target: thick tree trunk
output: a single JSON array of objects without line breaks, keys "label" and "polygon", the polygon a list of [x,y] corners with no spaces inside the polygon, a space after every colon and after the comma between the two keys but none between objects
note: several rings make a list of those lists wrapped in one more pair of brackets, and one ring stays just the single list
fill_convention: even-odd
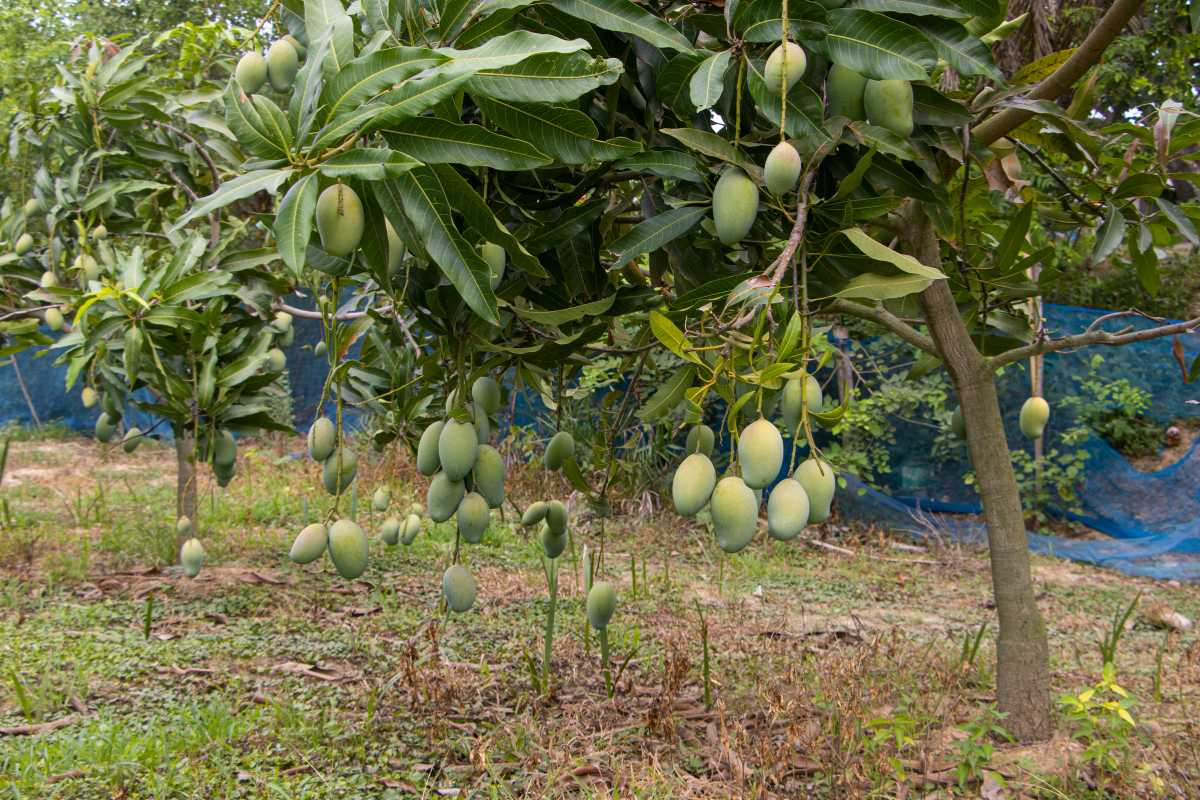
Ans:
[{"label": "thick tree trunk", "polygon": [[[999,618],[996,673],[999,710],[1007,714],[1003,725],[1021,741],[1043,740],[1051,734],[1049,690],[1049,657],[1045,626],[1034,594],[1027,538],[1018,488],[1005,435],[993,372],[972,341],[960,316],[948,283],[939,279],[921,294],[920,300],[929,330],[958,393],[966,429],[968,447],[986,520],[995,601]],[[925,264],[940,267],[939,244],[927,216],[913,203],[907,216],[910,252]]]},{"label": "thick tree trunk", "polygon": [[[195,464],[195,442],[189,431],[177,427],[174,431],[174,437],[177,460],[177,519],[185,516],[191,520],[193,532],[197,529],[197,476]],[[176,532],[176,553],[188,536],[187,535]]]}]

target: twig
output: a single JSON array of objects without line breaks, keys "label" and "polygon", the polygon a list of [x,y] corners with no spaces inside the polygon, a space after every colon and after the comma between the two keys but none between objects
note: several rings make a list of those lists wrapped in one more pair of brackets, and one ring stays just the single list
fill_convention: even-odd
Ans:
[{"label": "twig", "polygon": [[[1180,334],[1193,332],[1200,328],[1200,316],[1186,321],[1138,331],[1126,329],[1117,333],[1091,329],[1080,334],[1054,339],[1048,339],[1008,351],[989,359],[988,366],[993,370],[1038,355],[1093,345],[1118,346]],[[1125,316],[1135,312],[1120,312],[1106,317]]]},{"label": "twig", "polygon": [[885,309],[882,305],[871,306],[843,298],[839,298],[817,313],[824,315],[833,314],[844,314],[860,318],[880,325],[910,344],[927,353],[939,355],[932,339]]},{"label": "twig", "polygon": [[18,386],[25,401],[28,407],[36,427],[41,429],[41,423],[35,407],[23,378],[16,355],[11,358],[11,363],[17,380]]},{"label": "twig", "polygon": [[47,722],[0,728],[0,736],[16,736],[33,735],[53,731],[73,724],[81,718],[78,714],[71,714],[59,719]]}]

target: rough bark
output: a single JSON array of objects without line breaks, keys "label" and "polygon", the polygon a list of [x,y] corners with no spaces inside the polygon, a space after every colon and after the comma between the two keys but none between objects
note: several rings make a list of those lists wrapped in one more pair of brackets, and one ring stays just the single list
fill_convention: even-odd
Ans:
[{"label": "rough bark", "polygon": [[[1036,602],[1020,496],[1005,435],[993,370],[972,341],[960,316],[947,280],[933,282],[919,297],[933,339],[954,384],[963,411],[968,447],[985,515],[995,602],[999,619],[996,674],[999,711],[1008,714],[1003,725],[1021,741],[1047,739],[1051,733],[1049,679],[1049,654],[1044,622]],[[910,253],[929,266],[940,267],[939,244],[927,215],[914,203],[909,204],[907,216]]]},{"label": "rough bark", "polygon": [[[174,437],[177,462],[177,519],[185,516],[191,519],[194,531],[197,524],[197,474],[195,464],[195,442],[190,432],[181,428],[175,428]],[[176,553],[188,536],[176,533]]]}]

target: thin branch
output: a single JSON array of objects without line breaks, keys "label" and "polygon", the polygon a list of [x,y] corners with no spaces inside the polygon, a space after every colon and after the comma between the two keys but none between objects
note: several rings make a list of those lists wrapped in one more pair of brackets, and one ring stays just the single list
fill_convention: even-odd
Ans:
[{"label": "thin branch", "polygon": [[845,314],[876,323],[910,344],[927,353],[934,355],[939,355],[933,340],[879,305],[871,306],[844,298],[840,298],[816,313],[824,315]]},{"label": "thin branch", "polygon": [[[1116,0],[1088,35],[1084,41],[1062,65],[1033,89],[1027,96],[1030,100],[1054,100],[1066,92],[1099,60],[1106,49],[1140,8],[1142,0]],[[1005,108],[975,126],[972,132],[973,138],[983,145],[989,144],[1002,137],[1032,117],[1033,112],[1015,108]]]},{"label": "thin branch", "polygon": [[1093,327],[1102,320],[1123,316],[1147,316],[1140,312],[1133,311],[1110,314],[1097,321],[1083,333],[1056,339],[1047,339],[1005,352],[989,359],[988,366],[993,370],[1038,355],[1093,345],[1118,346],[1180,334],[1193,332],[1200,328],[1200,317],[1177,323],[1140,330],[1124,330],[1117,332],[1098,330]]}]

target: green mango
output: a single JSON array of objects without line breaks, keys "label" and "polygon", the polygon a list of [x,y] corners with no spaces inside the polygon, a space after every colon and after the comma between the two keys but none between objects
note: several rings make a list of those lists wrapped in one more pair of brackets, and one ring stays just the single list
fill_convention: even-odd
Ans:
[{"label": "green mango", "polygon": [[586,615],[591,626],[597,630],[602,630],[606,628],[615,612],[617,605],[617,596],[614,586],[606,581],[597,581],[592,586],[587,595],[586,602]]},{"label": "green mango", "polygon": [[672,482],[672,496],[676,512],[683,516],[693,516],[707,505],[716,485],[716,471],[710,459],[702,453],[693,453],[686,457],[675,471]]},{"label": "green mango", "polygon": [[753,226],[758,211],[759,195],[757,186],[743,171],[735,167],[728,167],[719,178],[713,193],[713,216],[716,233],[721,242],[727,245],[732,245],[743,239]]},{"label": "green mango", "polygon": [[324,462],[334,451],[336,444],[336,429],[333,422],[325,417],[319,417],[310,428],[307,439],[310,456],[317,462]]},{"label": "green mango", "polygon": [[402,532],[401,543],[407,546],[412,544],[421,529],[421,519],[417,513],[410,513],[405,520]]},{"label": "green mango", "polygon": [[28,233],[22,233],[17,239],[14,246],[14,251],[17,256],[23,256],[30,252],[33,248],[35,243],[33,237]]},{"label": "green mango", "polygon": [[490,272],[490,286],[493,291],[499,286],[504,276],[506,264],[506,252],[501,246],[490,242],[482,244],[481,255],[484,261],[488,264]]},{"label": "green mango", "polygon": [[810,458],[800,464],[793,476],[804,489],[809,501],[809,524],[824,522],[829,517],[833,498],[836,490],[836,476],[831,464]]},{"label": "green mango", "polygon": [[711,457],[715,446],[715,434],[712,428],[705,424],[697,424],[690,429],[686,439],[685,450],[687,454],[700,453]]},{"label": "green mango", "polygon": [[[801,46],[792,42],[788,42],[778,47],[770,54],[765,62],[763,76],[764,82],[769,91],[777,97],[787,93],[798,83],[803,76],[807,66],[807,58],[805,52]],[[786,83],[786,90],[780,91],[781,83]]]},{"label": "green mango", "polygon": [[328,533],[328,551],[330,559],[338,573],[345,579],[355,579],[365,571],[369,552],[369,543],[366,534],[358,524],[348,519],[340,519],[331,526]]},{"label": "green mango", "polygon": [[486,501],[483,496],[473,491],[465,494],[458,507],[457,512],[458,531],[464,541],[475,545],[480,542],[490,523],[490,510]]},{"label": "green mango", "polygon": [[222,430],[215,435],[213,442],[213,449],[212,462],[215,467],[231,467],[236,463],[237,449],[236,441],[230,432]]},{"label": "green mango", "polygon": [[278,348],[271,348],[267,354],[267,364],[269,372],[282,372],[286,367],[286,357],[282,350]]},{"label": "green mango", "polygon": [[485,375],[478,378],[473,382],[471,389],[472,398],[475,406],[481,408],[489,415],[494,415],[499,411],[502,401],[501,388],[498,382],[490,376]]},{"label": "green mango", "polygon": [[545,522],[553,534],[557,536],[565,534],[567,526],[568,518],[566,507],[560,500],[552,500],[547,502],[547,512],[545,518]]},{"label": "green mango", "polygon": [[205,551],[199,540],[195,538],[190,538],[182,545],[180,553],[180,563],[186,575],[190,578],[195,578],[201,570],[205,559]]},{"label": "green mango", "polygon": [[479,444],[477,432],[473,424],[450,419],[445,422],[438,437],[438,457],[443,470],[451,480],[460,481],[466,477],[474,465],[477,457]]},{"label": "green mango", "polygon": [[44,319],[45,323],[50,330],[56,332],[61,330],[65,324],[65,319],[63,313],[57,307],[50,307],[44,313]]},{"label": "green mango", "polygon": [[85,408],[90,408],[96,405],[99,400],[99,395],[93,387],[89,386],[85,386],[81,392],[81,401]]},{"label": "green mango", "polygon": [[416,459],[416,466],[419,473],[427,477],[436,474],[441,467],[438,452],[439,438],[445,423],[439,420],[429,425],[421,435],[418,445]]},{"label": "green mango", "polygon": [[538,501],[529,505],[526,509],[521,520],[522,525],[528,527],[544,520],[549,510],[549,504],[543,501]]},{"label": "green mango", "polygon": [[283,334],[292,329],[293,325],[293,318],[291,314],[283,311],[278,311],[274,316],[270,326],[274,333]]},{"label": "green mango", "polygon": [[783,541],[795,538],[807,525],[810,512],[809,500],[803,486],[793,478],[784,478],[771,491],[767,505],[768,532],[771,537]]},{"label": "green mango", "polygon": [[267,52],[266,63],[268,78],[273,89],[281,93],[290,91],[299,69],[299,57],[295,48],[285,39],[279,39],[272,43]]},{"label": "green mango", "polygon": [[479,446],[476,460],[471,473],[474,487],[485,499],[490,508],[501,508],[505,497],[505,468],[501,455],[495,448],[485,444]]},{"label": "green mango", "polygon": [[131,427],[126,432],[122,440],[122,448],[126,454],[130,454],[134,452],[140,444],[142,440],[142,433],[138,427]]},{"label": "green mango", "polygon": [[307,564],[316,560],[326,551],[328,543],[328,531],[322,523],[312,523],[301,530],[294,541],[289,554],[290,559],[296,564]]},{"label": "green mango", "polygon": [[398,273],[401,266],[404,253],[404,244],[395,230],[390,221],[385,219],[385,229],[388,243],[387,248],[387,257],[388,271],[390,275],[394,275]]},{"label": "green mango", "polygon": [[551,439],[546,448],[543,458],[543,463],[546,469],[553,471],[559,470],[567,460],[574,456],[575,448],[575,442],[572,435],[565,431],[559,431]]},{"label": "green mango", "polygon": [[307,50],[306,46],[298,39],[294,36],[290,34],[286,34],[282,39],[292,45],[298,57],[302,59],[306,56]]},{"label": "green mango", "polygon": [[743,429],[739,437],[738,448],[738,460],[743,480],[750,489],[762,489],[777,478],[783,465],[784,446],[782,436],[774,424],[764,418],[760,418]]},{"label": "green mango", "polygon": [[1019,416],[1019,423],[1021,431],[1027,438],[1034,439],[1041,437],[1048,422],[1051,410],[1047,401],[1042,397],[1030,397],[1023,403]]},{"label": "green mango", "polygon": [[331,495],[338,495],[345,491],[353,482],[356,476],[357,468],[357,457],[354,451],[342,448],[336,450],[323,462],[322,473],[322,481],[327,492]]},{"label": "green mango", "polygon": [[235,69],[235,78],[245,94],[251,95],[261,90],[268,80],[268,72],[267,63],[263,56],[257,51],[251,51],[242,56]]},{"label": "green mango", "polygon": [[828,117],[841,116],[854,120],[865,120],[864,93],[868,79],[856,71],[839,64],[834,64],[827,75],[826,84],[827,105],[826,110]]},{"label": "green mango", "polygon": [[391,491],[389,487],[385,486],[380,486],[375,491],[372,498],[372,508],[377,512],[383,512],[387,510],[391,501]]},{"label": "green mango", "polygon": [[402,524],[400,520],[394,517],[388,517],[381,526],[380,533],[380,537],[383,542],[388,545],[396,545],[399,541]]},{"label": "green mango", "polygon": [[802,414],[802,408],[806,405],[810,413],[820,411],[823,405],[822,391],[819,383],[814,376],[806,374],[802,377],[792,378],[787,381],[783,387],[780,404],[780,411],[785,428],[794,434],[798,434],[800,421]]},{"label": "green mango", "polygon": [[442,582],[443,594],[447,608],[458,613],[466,612],[473,607],[476,596],[476,583],[474,578],[468,570],[460,564],[454,564],[445,571]]},{"label": "green mango", "polygon": [[341,257],[348,257],[359,247],[364,231],[364,213],[360,198],[352,188],[339,182],[326,188],[318,197],[315,215],[319,236],[324,250],[331,255]]},{"label": "green mango", "polygon": [[714,531],[718,544],[725,552],[735,553],[743,549],[753,539],[757,526],[759,503],[756,499],[755,492],[738,476],[727,476],[717,483],[710,500],[710,511]]},{"label": "green mango", "polygon": [[795,188],[799,179],[802,169],[802,163],[800,155],[790,143],[784,141],[776,145],[769,154],[764,165],[764,182],[769,191],[778,196],[785,194]]},{"label": "green mango", "polygon": [[457,510],[465,494],[465,484],[460,480],[452,480],[444,471],[436,474],[433,478],[427,491],[426,505],[428,506],[430,518],[437,523],[444,522],[452,517]]},{"label": "green mango", "polygon": [[542,546],[546,558],[550,559],[554,559],[560,556],[565,549],[568,542],[568,539],[565,533],[555,534],[548,524],[543,522],[539,534],[539,540]]},{"label": "green mango", "polygon": [[965,421],[961,407],[956,407],[951,415],[950,424],[951,430],[959,439],[966,439],[966,430]]},{"label": "green mango", "polygon": [[191,519],[185,515],[186,516],[181,516],[177,519],[176,528],[177,536],[191,538],[191,534],[193,533],[193,524]]},{"label": "green mango", "polygon": [[864,106],[869,123],[888,129],[901,138],[908,138],[913,132],[913,95],[911,85],[907,80],[868,80],[864,92]]}]

